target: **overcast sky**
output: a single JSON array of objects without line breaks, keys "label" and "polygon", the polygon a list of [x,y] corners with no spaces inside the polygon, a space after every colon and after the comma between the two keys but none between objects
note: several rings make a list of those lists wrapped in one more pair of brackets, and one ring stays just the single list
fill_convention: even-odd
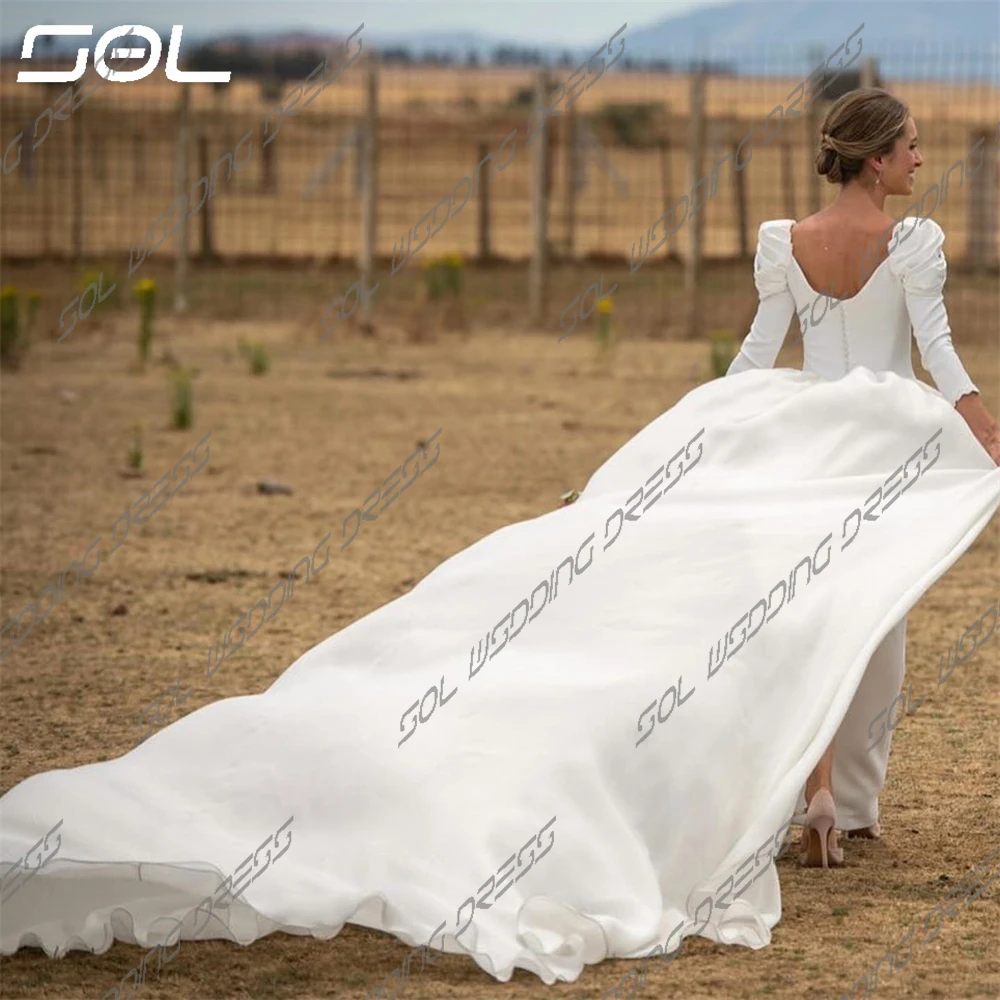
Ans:
[{"label": "overcast sky", "polygon": [[193,35],[245,29],[313,29],[348,34],[364,21],[367,36],[430,31],[472,32],[523,43],[582,45],[603,34],[612,34],[624,22],[636,29],[695,8],[716,5],[730,0],[548,0],[464,0],[455,3],[436,0],[350,0],[169,0],[0,0],[0,40],[5,46],[22,40],[28,27],[44,23],[89,23],[112,26],[130,19],[155,27],[166,24],[183,24]]}]

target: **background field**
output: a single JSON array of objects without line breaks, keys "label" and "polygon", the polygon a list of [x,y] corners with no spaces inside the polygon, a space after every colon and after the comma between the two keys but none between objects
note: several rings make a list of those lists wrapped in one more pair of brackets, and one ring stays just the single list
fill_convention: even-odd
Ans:
[{"label": "background field", "polygon": [[[532,205],[532,149],[527,148],[535,72],[515,69],[379,68],[372,102],[366,97],[370,63],[362,56],[295,117],[266,120],[279,100],[254,83],[170,85],[159,74],[126,86],[104,85],[66,122],[56,121],[36,153],[26,143],[24,164],[4,180],[4,255],[11,259],[64,257],[110,263],[121,271],[145,231],[250,131],[249,163],[229,180],[222,166],[217,193],[188,225],[190,252],[197,267],[216,255],[231,265],[237,261],[315,263],[358,260],[362,252],[362,160],[350,133],[371,118],[379,140],[374,256],[386,270],[395,243],[515,128],[511,166],[494,176],[484,197],[489,221],[484,224],[476,197],[426,245],[422,258],[460,251],[468,259],[479,257],[484,228],[491,258],[526,261],[533,254],[536,215]],[[804,71],[757,78],[704,75],[704,100],[697,101],[693,76],[682,74],[607,74],[585,92],[567,116],[549,118],[547,181],[548,237],[554,259],[580,261],[590,256],[623,260],[656,218],[716,167],[699,256],[711,261],[752,254],[758,223],[770,218],[800,218],[834,199],[837,188],[814,176],[813,149],[825,102],[814,103],[815,114],[764,120],[803,80],[814,65],[807,62]],[[1000,92],[994,84],[964,77],[982,52],[950,53],[954,79],[881,81],[909,105],[918,125],[925,162],[914,193],[918,198],[969,152],[980,135],[988,134],[985,169],[973,183],[956,170],[934,218],[947,230],[952,264],[964,260],[974,220],[988,216],[991,263],[996,266],[1000,183],[996,131],[1000,115]],[[31,139],[35,118],[56,102],[61,85],[16,85],[11,65],[0,77],[0,97],[10,141],[17,126]],[[694,226],[689,220],[654,259],[690,259]],[[703,167],[694,173],[691,114],[697,103],[706,117]],[[346,139],[349,151],[311,198],[308,185]],[[756,137],[740,154],[743,172],[715,166],[756,126]],[[155,252],[160,262],[177,257],[177,235]],[[907,199],[889,198],[885,210],[897,216],[907,208]],[[740,193],[744,204],[745,249],[740,242]],[[569,74],[549,72],[550,90]],[[969,196],[982,183],[980,203]],[[182,113],[178,93],[191,102]],[[816,64],[828,54],[817,47]]]},{"label": "background field", "polygon": [[[0,379],[0,621],[19,610],[211,429],[210,464],[147,526],[140,528],[1,665],[0,793],[37,771],[86,764],[122,755],[133,745],[140,711],[175,679],[196,689],[182,713],[219,698],[264,691],[302,652],[405,591],[443,561],[491,531],[551,509],[642,427],[712,374],[707,340],[686,338],[683,264],[649,264],[630,278],[627,249],[662,211],[658,160],[608,148],[631,193],[620,200],[605,172],[591,174],[598,205],[577,221],[578,251],[604,255],[603,263],[566,260],[551,271],[547,321],[532,325],[525,317],[530,219],[527,167],[519,161],[494,182],[496,253],[511,259],[467,268],[462,300],[466,329],[424,298],[424,283],[412,262],[390,282],[382,260],[374,327],[364,335],[353,320],[320,345],[319,314],[357,278],[357,267],[328,259],[356,255],[360,228],[345,207],[355,178],[342,167],[325,202],[300,202],[300,185],[332,150],[361,97],[341,81],[281,134],[277,194],[259,193],[255,161],[216,196],[216,263],[192,264],[186,313],[172,314],[175,235],[142,269],[159,284],[154,363],[143,373],[135,367],[138,314],[126,276],[128,246],[172,201],[171,133],[154,113],[155,86],[118,111],[144,133],[149,188],[138,186],[131,156],[106,155],[103,175],[87,170],[85,254],[73,262],[70,190],[56,184],[68,176],[73,120],[40,149],[33,191],[20,172],[2,179],[4,282],[42,291],[42,308],[25,364]],[[997,597],[1000,526],[996,519],[909,616],[908,678],[923,707],[899,726],[882,806],[885,835],[881,843],[846,842],[846,870],[800,870],[792,852],[779,863],[784,910],[771,947],[756,953],[691,940],[667,970],[652,973],[641,997],[820,999],[843,994],[1000,843],[1000,640],[987,645],[937,689],[938,658]],[[218,942],[184,942],[176,960],[143,986],[148,999],[365,997],[410,951],[394,938],[348,926],[329,943],[277,934],[244,949]],[[381,85],[383,109],[413,144],[385,144],[378,255],[471,168],[480,131],[493,149],[514,124],[477,118],[476,135],[459,117],[462,99],[506,101],[526,74],[412,70]],[[323,573],[208,682],[204,674],[207,646],[329,530],[338,539],[344,519],[400,459],[441,426],[441,459],[431,476],[330,561]],[[1000,902],[995,885],[953,919],[879,992],[882,997],[1000,997]],[[946,297],[956,343],[991,412],[1000,413],[1000,299],[995,272],[962,273],[967,186],[941,211],[951,269]],[[587,969],[576,984],[547,987],[524,971],[499,985],[465,958],[449,956],[412,977],[401,997],[599,999],[637,962],[612,961]],[[29,948],[0,963],[4,997],[102,997],[140,960],[140,949],[117,943],[100,958],[75,952],[56,962]],[[900,83],[927,140],[928,180],[965,150],[969,130],[998,121],[996,88]],[[709,214],[702,328],[745,333],[756,301],[749,262],[733,262],[732,199],[721,184]],[[611,359],[596,354],[593,317],[558,344],[558,312],[604,269],[607,285],[619,282],[612,322],[619,343]],[[711,82],[708,106],[754,124],[784,97],[800,78]],[[212,162],[265,116],[270,105],[234,87],[216,113],[195,86],[192,113],[217,116]],[[59,311],[81,288],[82,274],[106,261],[118,278],[120,299],[101,306],[64,343],[56,343]],[[586,97],[627,102],[656,95],[683,115],[689,80],[608,77]],[[785,214],[777,153],[747,168],[753,223]],[[167,374],[177,362],[196,368],[194,428],[170,430]],[[273,355],[271,371],[254,379],[236,348],[239,337],[262,341]],[[459,219],[426,252],[475,251],[475,231]],[[145,474],[129,477],[126,458],[135,420],[145,423]],[[428,138],[407,103],[418,98],[444,110]],[[81,119],[97,126],[117,120],[100,95]],[[265,477],[290,485],[294,496],[260,496],[255,484]],[[800,199],[810,155],[804,137],[794,149]],[[777,365],[801,366],[799,347],[784,350]],[[30,103],[30,121],[49,102],[41,95]],[[684,151],[677,150],[677,186],[684,176]]]}]

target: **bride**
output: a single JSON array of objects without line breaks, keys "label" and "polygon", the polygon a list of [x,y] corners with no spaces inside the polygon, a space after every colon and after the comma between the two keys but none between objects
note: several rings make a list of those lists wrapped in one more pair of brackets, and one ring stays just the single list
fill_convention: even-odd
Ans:
[{"label": "bride", "polygon": [[[836,203],[806,220],[764,222],[754,267],[760,307],[728,377],[699,386],[642,430],[598,469],[573,505],[495,532],[440,565],[413,589],[303,654],[265,693],[217,701],[175,722],[117,760],[34,775],[0,798],[3,901],[0,954],[35,945],[53,956],[75,948],[104,953],[115,938],[148,948],[208,937],[249,943],[274,931],[331,939],[348,922],[396,934],[432,963],[439,952],[465,953],[500,981],[524,967],[549,983],[576,980],[586,964],[649,953],[674,957],[686,936],[763,948],[782,912],[775,860],[793,818],[803,823],[803,863],[840,863],[835,827],[876,835],[889,743],[868,754],[868,722],[902,686],[905,614],[982,532],[1000,502],[1000,432],[952,348],[943,300],[943,233],[930,219],[892,224],[882,209],[886,195],[910,193],[920,160],[913,121],[904,105],[882,90],[861,90],[836,101],[825,118],[816,168],[842,189]],[[831,284],[847,292],[806,330],[804,370],[772,369],[791,318]],[[910,325],[939,391],[915,379],[910,364]],[[881,262],[858,280],[864,243],[875,233]],[[371,993],[397,993],[416,953]],[[26,867],[38,875],[5,892]]]}]

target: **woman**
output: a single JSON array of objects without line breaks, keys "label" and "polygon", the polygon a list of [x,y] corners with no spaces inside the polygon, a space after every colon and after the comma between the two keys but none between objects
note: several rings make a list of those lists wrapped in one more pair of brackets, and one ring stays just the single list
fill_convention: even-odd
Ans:
[{"label": "woman", "polygon": [[[859,332],[888,341],[894,330],[871,325],[875,304],[845,302],[809,333],[806,371],[735,371],[770,365],[803,286],[790,276],[791,248],[778,257],[780,224],[764,224],[756,270],[762,305],[733,375],[696,388],[640,432],[597,470],[573,506],[495,532],[440,565],[413,589],[302,655],[265,693],[217,701],[169,725],[117,761],[34,775],[0,798],[0,861],[33,860],[44,834],[47,863],[3,908],[0,953],[35,944],[53,955],[74,947],[104,952],[115,937],[145,945],[219,936],[246,944],[275,930],[333,938],[346,921],[395,933],[432,962],[435,951],[466,953],[500,981],[524,967],[548,982],[576,980],[585,964],[650,952],[674,957],[685,935],[762,948],[781,914],[775,860],[809,774],[810,825],[828,840],[817,803],[831,791],[829,746],[872,673],[873,655],[905,613],[974,540],[997,508],[1000,471],[942,395],[879,360]],[[846,141],[840,130],[872,137],[861,175],[850,176],[839,212],[857,205],[873,168],[898,190],[906,157],[884,120],[887,98],[869,95],[848,120],[831,113],[825,145]],[[910,303],[937,259],[907,255],[930,228],[915,233],[877,275],[889,296],[895,267]],[[800,262],[818,282],[827,276],[809,253],[823,217],[794,233]],[[857,352],[836,370],[822,337],[835,334]],[[373,987],[376,995],[420,973],[409,961]],[[869,802],[859,799],[851,826],[874,821]],[[852,793],[849,770],[836,794]]]},{"label": "woman", "polygon": [[[804,342],[803,369],[825,378],[838,379],[856,364],[915,379],[910,360],[911,323],[925,368],[995,462],[1000,463],[1000,429],[986,409],[953,347],[942,292],[947,272],[942,247],[945,236],[935,221],[915,217],[898,224],[883,210],[887,195],[912,196],[916,172],[922,165],[916,126],[905,105],[884,90],[872,88],[851,92],[832,105],[822,125],[816,169],[842,190],[833,205],[799,222],[778,220],[762,225],[754,275],[761,302],[751,329],[727,375],[773,365],[793,313],[800,316]],[[870,750],[872,706],[888,706],[901,690],[905,668],[905,616],[877,648],[833,746],[828,748],[804,790],[812,818],[802,836],[809,864],[826,863],[827,843],[835,865],[843,862],[832,828],[839,815],[849,835],[879,838],[878,796],[885,779],[892,733]],[[845,289],[832,309],[816,289]],[[826,830],[822,844],[820,835],[807,828]]]}]

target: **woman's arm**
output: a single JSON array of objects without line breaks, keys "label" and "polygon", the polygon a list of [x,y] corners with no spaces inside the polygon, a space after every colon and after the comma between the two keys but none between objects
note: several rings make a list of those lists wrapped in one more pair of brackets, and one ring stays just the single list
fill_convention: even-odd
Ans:
[{"label": "woman's arm", "polygon": [[784,342],[795,307],[794,299],[787,287],[780,292],[761,297],[748,334],[742,344],[739,352],[727,371],[727,376],[755,368],[772,368]]},{"label": "woman's arm", "polygon": [[975,437],[983,446],[997,465],[1000,466],[1000,425],[992,416],[982,402],[978,392],[974,392],[962,396],[955,404],[955,408],[967,423]]},{"label": "woman's arm", "polygon": [[787,273],[791,258],[791,243],[790,232],[794,219],[765,221],[759,228],[757,249],[754,260],[754,283],[760,300],[748,333],[726,374],[731,375],[754,368],[772,368],[787,334],[790,320],[795,311],[795,301],[788,287]]},{"label": "woman's arm", "polygon": [[[982,403],[977,387],[968,374],[954,347],[943,291],[947,276],[947,265],[943,249],[946,234],[934,220],[918,219],[901,223],[911,230],[897,246],[896,253],[889,256],[890,266],[901,282],[907,309],[923,366],[931,375],[940,392],[953,404],[974,435],[995,462],[1000,466],[1000,426]],[[908,241],[907,249],[901,248]]]}]

